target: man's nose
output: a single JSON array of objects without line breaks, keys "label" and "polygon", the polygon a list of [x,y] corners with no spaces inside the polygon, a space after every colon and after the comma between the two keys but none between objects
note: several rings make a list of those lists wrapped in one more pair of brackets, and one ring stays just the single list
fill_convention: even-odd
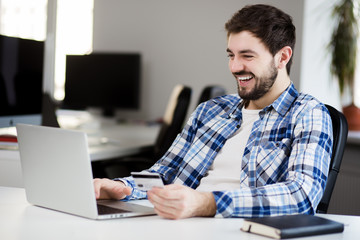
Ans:
[{"label": "man's nose", "polygon": [[244,67],[243,61],[234,59],[235,60],[230,61],[229,65],[230,69],[230,70],[232,73],[244,71],[245,69],[245,65]]}]

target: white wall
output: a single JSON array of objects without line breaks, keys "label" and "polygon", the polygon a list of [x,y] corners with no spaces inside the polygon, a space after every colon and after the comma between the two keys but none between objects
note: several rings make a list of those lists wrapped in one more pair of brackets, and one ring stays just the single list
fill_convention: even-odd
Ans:
[{"label": "white wall", "polygon": [[319,0],[315,1],[311,0],[305,0],[304,11],[303,36],[298,40],[303,42],[302,51],[300,83],[300,90],[316,97],[323,102],[331,105],[341,111],[341,108],[339,90],[337,83],[330,74],[330,56],[327,48],[333,27],[334,22],[331,16],[333,4],[339,1],[337,0]]},{"label": "white wall", "polygon": [[143,0],[95,0],[94,9],[94,51],[130,51],[141,52],[143,59],[142,88],[142,110],[135,113],[121,112],[122,116],[153,119],[163,115],[170,92],[176,84],[181,83],[188,85],[193,89],[192,103],[189,110],[193,110],[203,87],[210,84],[221,84],[231,93],[236,92],[236,84],[232,76],[229,72],[227,64],[225,23],[234,13],[247,4],[262,3],[270,4],[280,8],[291,15],[297,28],[298,41],[295,50],[295,55],[291,77],[296,86],[299,87],[301,50],[302,46],[301,40],[302,30],[304,1],[294,0],[270,0],[266,1],[236,0],[228,0],[224,1],[216,0],[153,0],[149,1]]}]

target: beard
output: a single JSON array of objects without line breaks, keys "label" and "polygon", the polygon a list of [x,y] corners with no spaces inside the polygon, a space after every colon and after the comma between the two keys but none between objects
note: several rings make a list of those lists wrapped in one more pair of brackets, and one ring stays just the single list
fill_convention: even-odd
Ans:
[{"label": "beard", "polygon": [[[274,60],[273,59],[271,63],[269,66],[267,73],[261,76],[256,77],[254,73],[248,72],[243,71],[235,73],[234,74],[236,78],[238,87],[238,93],[241,98],[247,101],[252,100],[257,100],[261,98],[263,96],[270,90],[274,83],[276,79],[278,74],[278,70],[275,66]],[[249,91],[247,91],[246,87],[241,87],[238,82],[237,75],[245,75],[248,74],[252,75],[254,80],[255,80],[255,84],[254,88]]]}]

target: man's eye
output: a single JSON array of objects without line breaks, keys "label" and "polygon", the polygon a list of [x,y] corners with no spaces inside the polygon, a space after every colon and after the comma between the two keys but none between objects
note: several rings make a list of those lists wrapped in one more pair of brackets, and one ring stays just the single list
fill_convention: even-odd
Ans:
[{"label": "man's eye", "polygon": [[244,55],[244,58],[249,59],[253,58],[253,56],[251,55]]},{"label": "man's eye", "polygon": [[227,57],[229,58],[233,58],[235,56],[232,54],[228,54]]}]

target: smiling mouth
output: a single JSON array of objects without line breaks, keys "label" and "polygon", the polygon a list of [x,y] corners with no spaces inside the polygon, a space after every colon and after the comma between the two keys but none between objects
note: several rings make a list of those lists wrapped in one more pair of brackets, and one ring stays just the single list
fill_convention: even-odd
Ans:
[{"label": "smiling mouth", "polygon": [[242,77],[238,77],[236,78],[240,81],[248,81],[252,79],[254,77],[252,76],[246,76]]}]

